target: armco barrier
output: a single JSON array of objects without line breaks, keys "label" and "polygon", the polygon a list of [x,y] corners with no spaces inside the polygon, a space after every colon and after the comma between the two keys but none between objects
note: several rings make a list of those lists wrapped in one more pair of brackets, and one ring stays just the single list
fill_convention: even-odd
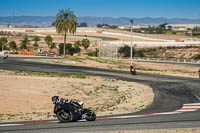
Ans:
[{"label": "armco barrier", "polygon": [[175,59],[171,58],[170,60],[170,58],[166,59],[158,58],[141,58],[137,57],[139,58],[135,57],[137,58],[133,58],[133,60],[143,61],[147,61],[160,62],[172,62],[187,63],[195,63],[200,64],[200,60],[196,59]]},{"label": "armco barrier", "polygon": [[18,54],[21,55],[34,56],[34,52],[31,52],[19,51]]}]

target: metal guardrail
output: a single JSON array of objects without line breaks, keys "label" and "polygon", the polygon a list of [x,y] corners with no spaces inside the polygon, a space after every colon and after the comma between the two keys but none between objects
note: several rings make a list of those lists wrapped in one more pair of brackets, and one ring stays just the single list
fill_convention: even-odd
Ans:
[{"label": "metal guardrail", "polygon": [[166,59],[160,58],[141,58],[137,57],[139,58],[133,58],[133,60],[142,61],[147,61],[162,62],[171,62],[186,63],[195,63],[200,64],[200,60],[196,59],[180,59],[170,58]]},{"label": "metal guardrail", "polygon": [[[162,58],[150,58],[142,57],[144,58],[138,57],[134,57],[133,60],[137,61],[141,61],[154,62],[162,62],[171,63],[169,62],[178,63],[185,63],[196,64],[200,64],[200,60],[198,59],[180,59],[170,58],[166,59]],[[128,61],[132,60],[129,58],[123,58],[109,57],[99,57],[103,59],[116,60],[120,61],[121,60],[130,60]]]}]

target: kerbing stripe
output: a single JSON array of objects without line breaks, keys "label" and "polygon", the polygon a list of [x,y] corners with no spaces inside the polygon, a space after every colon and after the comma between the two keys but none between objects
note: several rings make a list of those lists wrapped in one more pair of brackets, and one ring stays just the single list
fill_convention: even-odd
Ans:
[{"label": "kerbing stripe", "polygon": [[184,111],[190,112],[198,110],[196,109],[181,109],[179,110],[175,110],[179,112],[179,111],[182,112],[186,112]]}]

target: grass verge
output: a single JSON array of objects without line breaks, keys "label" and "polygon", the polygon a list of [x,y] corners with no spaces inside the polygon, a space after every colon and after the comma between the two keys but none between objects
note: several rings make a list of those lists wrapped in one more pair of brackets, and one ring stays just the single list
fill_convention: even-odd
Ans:
[{"label": "grass verge", "polygon": [[16,75],[27,76],[37,76],[52,77],[70,77],[75,78],[86,79],[87,77],[87,75],[82,73],[70,74],[59,73],[47,72],[41,72],[27,71],[14,71],[15,76]]}]

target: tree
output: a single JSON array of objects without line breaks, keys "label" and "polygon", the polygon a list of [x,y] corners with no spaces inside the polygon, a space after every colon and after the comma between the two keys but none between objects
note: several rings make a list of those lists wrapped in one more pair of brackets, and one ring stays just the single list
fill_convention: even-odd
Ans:
[{"label": "tree", "polygon": [[136,51],[135,52],[135,56],[138,57],[145,57],[144,52],[144,50],[138,50]]},{"label": "tree", "polygon": [[1,49],[3,52],[4,48],[5,45],[8,41],[6,37],[1,37],[0,40],[0,44],[2,49]]},{"label": "tree", "polygon": [[169,25],[167,26],[168,30],[172,30],[172,27],[173,26]]},{"label": "tree", "polygon": [[[76,46],[72,47],[74,46],[70,43],[67,43],[66,48],[65,46],[65,51],[67,51],[67,54],[71,55],[71,56],[75,54],[76,53],[80,53],[80,48]],[[62,54],[63,54],[64,50],[63,51],[64,47],[64,43],[60,43],[59,46],[59,53]]]},{"label": "tree", "polygon": [[50,46],[50,50],[54,48],[56,48],[56,44],[54,43],[53,42]]},{"label": "tree", "polygon": [[67,10],[60,10],[57,14],[55,19],[55,23],[54,26],[56,27],[56,31],[59,33],[63,33],[64,31],[64,46],[63,51],[64,49],[63,53],[65,57],[66,52],[65,54],[66,50],[65,52],[66,42],[66,35],[68,32],[74,34],[76,31],[77,23],[77,19],[73,12],[69,9]]},{"label": "tree", "polygon": [[102,28],[104,26],[101,24],[97,24],[97,26],[96,24],[97,28]]},{"label": "tree", "polygon": [[81,46],[81,42],[80,41],[76,41],[74,44],[75,49],[76,48],[79,48]]},{"label": "tree", "polygon": [[169,24],[167,23],[163,23],[165,24],[161,24],[158,26],[162,29],[165,29],[167,27],[165,26]]},{"label": "tree", "polygon": [[50,50],[56,47],[55,43],[53,43],[53,38],[49,35],[45,37],[45,41],[50,49]]},{"label": "tree", "polygon": [[89,47],[90,43],[90,41],[86,38],[87,39],[83,39],[81,42],[81,45],[85,48],[83,49],[87,49]]},{"label": "tree", "polygon": [[[123,54],[123,57],[130,57],[131,47],[127,45],[124,46],[119,48],[121,49],[118,50],[119,53]],[[134,58],[135,51],[133,47],[133,54],[132,52],[133,56]]]},{"label": "tree", "polygon": [[27,49],[27,45],[31,44],[30,43],[30,40],[29,40],[27,35],[25,35],[23,39],[22,41],[21,39],[21,44],[20,48],[23,49]]},{"label": "tree", "polygon": [[38,41],[40,41],[40,37],[36,36],[34,36],[32,40],[36,42],[32,45],[36,48],[38,47]]},{"label": "tree", "polygon": [[15,50],[17,50],[17,46],[15,41],[11,41],[10,43],[9,41],[9,45],[10,49]]},{"label": "tree", "polygon": [[87,23],[85,22],[83,22],[79,24],[79,27],[88,27]]},{"label": "tree", "polygon": [[46,43],[48,46],[49,48],[50,46],[53,42],[53,38],[49,35],[44,38],[44,39]]},{"label": "tree", "polygon": [[194,29],[193,27],[192,34],[193,36],[197,36],[200,35],[200,27],[195,27]]}]

